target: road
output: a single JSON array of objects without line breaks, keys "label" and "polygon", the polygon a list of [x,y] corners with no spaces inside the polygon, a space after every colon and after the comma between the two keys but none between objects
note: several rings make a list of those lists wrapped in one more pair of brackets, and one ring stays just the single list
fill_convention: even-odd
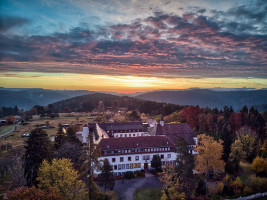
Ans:
[{"label": "road", "polygon": [[140,178],[136,178],[128,180],[129,179],[122,180],[117,180],[114,189],[115,191],[118,195],[120,199],[121,200],[134,200],[134,194],[135,190],[139,188],[152,187],[162,187],[163,184],[159,181],[158,177],[154,176],[148,176],[150,177]]}]

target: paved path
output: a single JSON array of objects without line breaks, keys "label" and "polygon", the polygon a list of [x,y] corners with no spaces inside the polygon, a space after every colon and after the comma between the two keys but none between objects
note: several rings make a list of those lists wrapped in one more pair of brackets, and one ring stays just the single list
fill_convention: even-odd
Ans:
[{"label": "paved path", "polygon": [[120,199],[121,200],[134,200],[134,194],[135,190],[139,188],[152,187],[162,187],[163,184],[159,181],[158,177],[154,176],[150,176],[148,177],[142,178],[126,179],[122,181],[123,180],[117,180],[114,189],[115,191],[118,195]]},{"label": "paved path", "polygon": [[9,134],[15,130],[19,125],[19,123],[15,125],[12,129],[5,133],[1,135],[0,134],[0,138],[5,136]]}]

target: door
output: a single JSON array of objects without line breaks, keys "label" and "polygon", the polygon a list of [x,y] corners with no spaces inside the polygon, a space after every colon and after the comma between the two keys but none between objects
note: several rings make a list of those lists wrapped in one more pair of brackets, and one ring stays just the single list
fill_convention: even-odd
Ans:
[{"label": "door", "polygon": [[144,163],[144,170],[147,170],[148,168],[148,163]]}]

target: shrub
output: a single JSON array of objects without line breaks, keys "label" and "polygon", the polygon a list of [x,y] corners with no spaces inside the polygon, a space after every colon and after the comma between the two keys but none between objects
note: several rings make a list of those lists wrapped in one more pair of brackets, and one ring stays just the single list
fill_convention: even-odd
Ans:
[{"label": "shrub", "polygon": [[254,160],[251,166],[252,170],[254,170],[256,172],[257,176],[265,176],[267,173],[267,159],[262,158],[257,156]]},{"label": "shrub", "polygon": [[253,189],[249,186],[245,186],[243,192],[244,195],[247,196],[252,194],[253,193]]},{"label": "shrub", "polygon": [[132,171],[128,171],[124,173],[124,177],[125,179],[129,179],[134,178],[134,173]]},{"label": "shrub", "polygon": [[252,188],[254,193],[260,192],[264,192],[267,191],[267,178],[262,178],[254,176],[250,176],[249,179],[248,183],[246,184]]},{"label": "shrub", "polygon": [[134,172],[135,176],[138,177],[145,177],[145,172],[142,170],[138,170]]}]

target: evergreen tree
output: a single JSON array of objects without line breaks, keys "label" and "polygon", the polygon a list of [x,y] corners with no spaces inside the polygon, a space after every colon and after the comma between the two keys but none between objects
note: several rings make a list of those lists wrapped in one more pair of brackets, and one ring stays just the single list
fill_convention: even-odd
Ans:
[{"label": "evergreen tree", "polygon": [[74,130],[72,127],[68,127],[67,132],[66,138],[68,142],[75,143],[82,145],[81,141],[78,139]]},{"label": "evergreen tree", "polygon": [[84,165],[82,166],[83,174],[81,174],[85,177],[87,186],[88,186],[89,200],[93,200],[98,199],[102,196],[102,194],[100,190],[93,180],[93,173],[95,169],[99,168],[99,163],[98,158],[100,153],[93,141],[93,137],[94,131],[93,129],[89,129],[89,135],[87,139],[88,145],[83,148],[83,154],[81,158],[81,160],[84,160]]},{"label": "evergreen tree", "polygon": [[26,150],[24,157],[24,166],[25,164],[24,171],[24,175],[26,179],[26,185],[29,186],[37,185],[37,181],[36,180],[39,167],[44,159],[50,160],[52,154],[51,149],[51,143],[48,136],[46,132],[41,129],[37,128],[33,130],[32,130],[29,138],[26,142],[25,148]]},{"label": "evergreen tree", "polygon": [[195,177],[193,173],[193,170],[195,166],[194,162],[194,158],[193,154],[190,153],[188,147],[189,144],[188,143],[183,137],[179,137],[177,141],[177,152],[176,165],[177,163],[175,170],[179,178],[178,180],[179,180],[182,190],[181,191],[185,192],[186,196],[190,199],[190,197],[195,185],[195,180],[194,182]]},{"label": "evergreen tree", "polygon": [[66,138],[64,133],[63,130],[62,124],[60,124],[59,123],[58,128],[57,134],[55,138],[54,146],[56,150],[60,148],[60,147],[64,142]]},{"label": "evergreen tree", "polygon": [[206,187],[205,183],[201,178],[200,181],[199,181],[195,191],[195,195],[198,196],[205,196],[206,192]]},{"label": "evergreen tree", "polygon": [[151,167],[155,168],[157,171],[162,171],[161,164],[161,159],[159,155],[157,154],[158,155],[153,155],[153,157],[151,163]]},{"label": "evergreen tree", "polygon": [[98,179],[99,183],[100,186],[104,186],[104,193],[106,189],[113,190],[113,189],[115,185],[115,179],[112,171],[113,171],[112,167],[107,159],[106,158],[103,162],[103,165],[101,169],[101,174],[98,175]]}]

